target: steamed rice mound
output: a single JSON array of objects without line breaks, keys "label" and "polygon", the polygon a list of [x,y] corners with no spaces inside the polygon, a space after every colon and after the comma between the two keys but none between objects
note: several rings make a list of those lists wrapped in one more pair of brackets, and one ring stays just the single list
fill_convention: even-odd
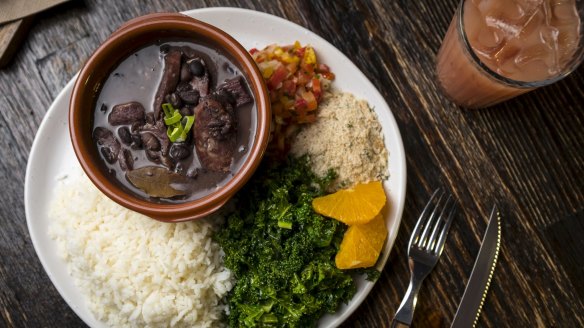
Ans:
[{"label": "steamed rice mound", "polygon": [[50,236],[57,241],[60,255],[66,260],[69,272],[75,283],[86,296],[88,307],[97,319],[113,327],[220,327],[226,306],[220,301],[232,287],[232,274],[222,265],[222,252],[219,245],[210,238],[217,226],[203,220],[174,224],[161,223],[121,207],[99,192],[85,176],[67,180],[59,188],[49,214],[51,221]]}]

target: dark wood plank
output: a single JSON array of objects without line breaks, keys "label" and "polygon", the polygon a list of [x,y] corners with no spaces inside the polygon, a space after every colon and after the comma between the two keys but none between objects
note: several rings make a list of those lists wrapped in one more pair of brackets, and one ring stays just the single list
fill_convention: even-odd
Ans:
[{"label": "dark wood plank", "polygon": [[448,327],[462,294],[479,247],[490,207],[496,202],[503,212],[503,245],[495,276],[479,323],[480,327],[584,327],[584,302],[575,288],[583,285],[584,277],[576,277],[563,267],[546,232],[548,228],[584,208],[584,113],[581,109],[584,102],[584,67],[562,81],[485,110],[465,110],[450,103],[440,92],[434,73],[435,57],[458,1],[378,1],[313,1],[293,0],[282,2],[259,0],[154,1],[146,3],[135,0],[119,1],[107,0],[100,2],[71,2],[39,15],[21,49],[9,66],[0,71],[0,183],[3,187],[0,208],[0,326],[19,327],[78,327],[83,325],[53,287],[36,257],[28,235],[23,205],[23,185],[28,153],[37,128],[51,102],[99,44],[124,21],[149,12],[178,11],[209,6],[243,7],[267,12],[293,21],[317,33],[341,50],[365,73],[385,98],[398,122],[407,155],[408,174],[407,197],[401,230],[387,265],[377,284],[363,304],[343,326],[348,327],[387,327],[407,287],[409,276],[406,255],[408,239],[418,216],[433,189],[440,186],[453,192],[462,210],[454,223],[441,260],[422,288],[414,323],[416,327]]}]

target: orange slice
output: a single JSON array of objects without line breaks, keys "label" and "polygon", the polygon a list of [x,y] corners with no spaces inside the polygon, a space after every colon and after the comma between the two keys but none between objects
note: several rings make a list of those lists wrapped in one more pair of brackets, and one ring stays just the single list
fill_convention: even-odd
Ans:
[{"label": "orange slice", "polygon": [[388,232],[383,218],[380,214],[368,223],[361,225],[351,225],[345,233],[338,252],[335,258],[336,268],[343,269],[366,268],[376,264]]},{"label": "orange slice", "polygon": [[386,202],[386,197],[381,182],[377,181],[364,184],[358,184],[352,188],[338,191],[332,194],[316,198],[312,202],[313,209],[318,213],[338,220],[348,225],[360,224],[364,224],[372,220],[379,213]]}]

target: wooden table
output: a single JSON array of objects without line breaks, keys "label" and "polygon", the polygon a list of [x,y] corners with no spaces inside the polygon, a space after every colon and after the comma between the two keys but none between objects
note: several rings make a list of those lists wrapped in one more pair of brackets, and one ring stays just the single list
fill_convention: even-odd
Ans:
[{"label": "wooden table", "polygon": [[36,131],[51,102],[97,46],[124,21],[139,15],[159,11],[180,11],[206,6],[233,6],[250,8],[280,16],[306,27],[325,38],[349,57],[379,89],[396,117],[404,142],[408,165],[407,199],[400,232],[389,260],[378,283],[362,305],[346,323],[347,327],[387,327],[406,289],[409,277],[406,256],[407,243],[415,221],[433,189],[442,186],[454,194],[462,209],[454,224],[441,260],[422,288],[414,322],[416,327],[436,327],[449,326],[461,297],[479,247],[489,210],[495,202],[501,207],[503,218],[503,242],[496,273],[479,322],[481,327],[584,327],[584,210],[584,68],[580,69],[562,81],[486,110],[464,110],[449,102],[439,91],[434,72],[435,57],[458,1],[337,1],[329,3],[309,1],[193,1],[161,0],[149,2],[108,0],[100,2],[71,2],[40,14],[13,62],[0,72],[0,251],[0,327],[78,327],[84,325],[62,299],[47,277],[32,247],[25,220],[23,188],[28,154]]}]

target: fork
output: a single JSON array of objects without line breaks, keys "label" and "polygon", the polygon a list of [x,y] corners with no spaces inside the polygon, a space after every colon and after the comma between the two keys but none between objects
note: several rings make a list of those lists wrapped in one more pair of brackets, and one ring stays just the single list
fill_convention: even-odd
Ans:
[{"label": "fork", "polygon": [[436,265],[443,250],[446,238],[456,210],[456,205],[454,200],[451,195],[447,196],[438,189],[434,192],[419,218],[410,239],[408,247],[408,261],[411,274],[409,286],[392,322],[391,328],[404,327],[409,327],[411,324],[419,290],[423,281]]}]

